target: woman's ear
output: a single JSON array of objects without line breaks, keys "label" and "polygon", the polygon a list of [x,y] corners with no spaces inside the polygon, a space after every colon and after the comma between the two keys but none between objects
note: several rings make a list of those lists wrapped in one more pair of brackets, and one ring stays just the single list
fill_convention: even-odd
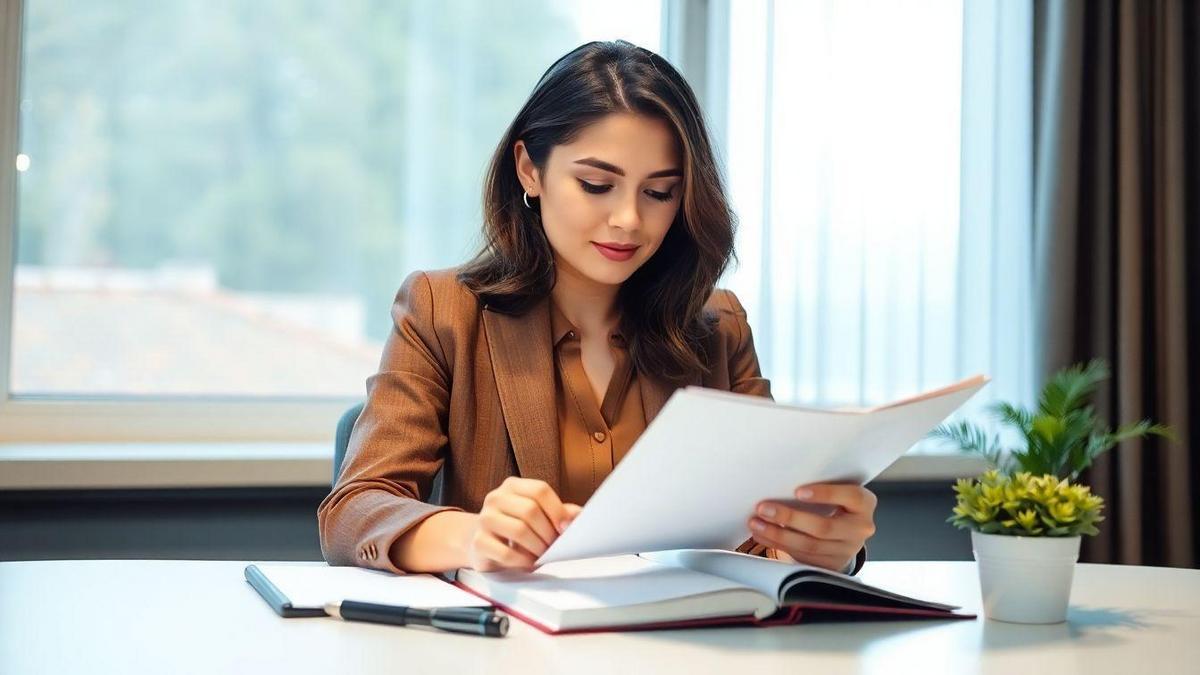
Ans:
[{"label": "woman's ear", "polygon": [[519,180],[531,197],[538,197],[541,191],[539,173],[528,152],[523,140],[518,140],[514,145],[513,149],[516,169]]}]

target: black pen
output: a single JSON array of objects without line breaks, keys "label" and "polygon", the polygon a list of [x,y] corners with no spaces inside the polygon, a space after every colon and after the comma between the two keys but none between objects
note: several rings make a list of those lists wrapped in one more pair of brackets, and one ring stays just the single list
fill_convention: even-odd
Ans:
[{"label": "black pen", "polygon": [[346,600],[339,602],[330,602],[325,605],[325,611],[330,616],[344,620],[380,623],[403,626],[409,624],[430,626],[443,630],[497,637],[506,635],[509,624],[508,617],[497,613],[492,607],[470,607],[420,608],[379,604]]}]

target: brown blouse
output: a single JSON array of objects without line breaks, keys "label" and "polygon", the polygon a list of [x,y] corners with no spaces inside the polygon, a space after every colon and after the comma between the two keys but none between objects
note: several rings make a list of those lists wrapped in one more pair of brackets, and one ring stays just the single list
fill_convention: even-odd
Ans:
[{"label": "brown blouse", "polygon": [[551,307],[552,340],[556,373],[556,398],[560,435],[562,500],[582,505],[625,455],[646,426],[640,392],[623,338],[618,332],[608,336],[615,360],[615,366],[602,402],[598,403],[583,366],[580,335],[553,301]]},{"label": "brown blouse", "polygon": [[[623,336],[618,331],[608,336],[615,360],[615,366],[603,400],[598,403],[583,366],[579,333],[554,302],[550,302],[551,328],[556,377],[556,399],[560,437],[562,501],[583,505],[629,450],[647,426],[635,370],[632,366]],[[775,550],[748,539],[736,550],[777,559]]]}]

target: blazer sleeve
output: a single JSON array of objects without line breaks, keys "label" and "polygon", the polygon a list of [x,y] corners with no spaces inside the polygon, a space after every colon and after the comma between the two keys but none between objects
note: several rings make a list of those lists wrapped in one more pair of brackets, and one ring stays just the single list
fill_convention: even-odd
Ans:
[{"label": "blazer sleeve", "polygon": [[[735,338],[733,347],[729,351],[730,390],[734,392],[773,398],[770,391],[769,379],[763,378],[754,345],[751,329],[748,323],[746,311],[732,291],[724,291],[725,298],[728,302],[728,308],[732,315]],[[756,542],[750,536],[736,550],[740,552],[775,559],[781,558],[776,550]],[[866,549],[865,544],[855,557],[853,565],[841,571],[848,574],[856,574],[866,560]]]},{"label": "blazer sleeve", "polygon": [[325,560],[332,565],[353,565],[403,573],[388,557],[393,543],[408,530],[434,513],[461,508],[433,505],[422,501],[430,492],[434,476],[443,463],[448,440],[447,427],[450,386],[449,368],[434,329],[432,289],[424,272],[410,274],[397,293],[391,310],[394,326],[384,345],[379,371],[366,380],[367,400],[352,432],[343,465],[334,488],[318,507],[319,540]]}]

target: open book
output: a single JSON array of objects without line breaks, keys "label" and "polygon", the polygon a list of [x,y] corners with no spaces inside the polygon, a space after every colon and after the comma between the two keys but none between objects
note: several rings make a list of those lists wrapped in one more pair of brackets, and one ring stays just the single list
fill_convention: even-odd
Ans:
[{"label": "open book", "polygon": [[731,551],[691,549],[566,561],[544,565],[533,572],[458,570],[454,583],[546,633],[565,633],[736,625],[769,626],[819,620],[885,620],[903,618],[971,619],[974,615],[953,612],[960,606],[920,600],[870,586],[857,578],[806,565],[788,563]]},{"label": "open book", "polygon": [[[985,385],[989,378],[979,375],[936,390],[874,408],[825,410],[780,404],[765,398],[693,387],[677,390],[630,450],[588,500],[581,512],[538,560],[538,564],[597,557],[675,549],[735,549],[748,535],[746,522],[759,502],[766,499],[792,501],[794,488],[809,483],[836,482],[868,483]],[[819,512],[824,505],[809,504]]]}]

